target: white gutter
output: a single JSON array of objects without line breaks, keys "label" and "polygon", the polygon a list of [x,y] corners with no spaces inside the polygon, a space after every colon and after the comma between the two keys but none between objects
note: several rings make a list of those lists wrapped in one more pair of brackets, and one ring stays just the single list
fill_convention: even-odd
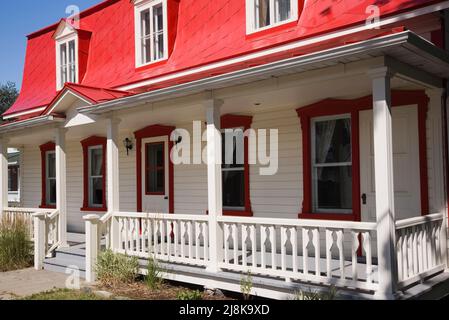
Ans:
[{"label": "white gutter", "polygon": [[440,3],[421,8],[394,16],[387,18],[382,18],[377,24],[367,24],[364,22],[360,25],[355,27],[349,28],[319,36],[293,42],[285,45],[281,45],[273,48],[259,51],[254,53],[248,54],[218,62],[167,75],[160,76],[153,79],[146,80],[118,87],[119,90],[129,91],[141,87],[148,86],[196,74],[244,62],[294,49],[319,43],[341,37],[393,24],[405,20],[414,18],[423,15],[443,10],[449,8],[449,1],[445,1]]},{"label": "white gutter", "polygon": [[302,56],[287,59],[267,64],[212,77],[202,79],[170,87],[139,94],[110,101],[91,106],[77,108],[79,113],[99,114],[110,111],[127,108],[140,105],[144,103],[150,103],[172,98],[183,96],[230,85],[237,80],[241,82],[268,77],[276,73],[288,72],[292,73],[296,69],[333,60],[368,52],[379,52],[379,56],[384,54],[389,48],[407,45],[411,48],[429,53],[431,57],[438,60],[441,65],[441,69],[449,74],[449,55],[442,50],[433,46],[432,44],[409,31],[404,32],[342,46]]},{"label": "white gutter", "polygon": [[3,116],[3,119],[6,120],[13,118],[15,118],[26,115],[43,111],[47,108],[45,107],[39,107],[41,108],[37,108],[21,112],[14,113],[9,115]]},{"label": "white gutter", "polygon": [[65,118],[56,117],[52,115],[48,115],[50,116],[41,116],[20,121],[14,122],[0,126],[0,134],[9,133],[15,131],[21,130],[25,128],[37,127],[39,126],[46,125],[50,123],[55,123],[64,122]]}]

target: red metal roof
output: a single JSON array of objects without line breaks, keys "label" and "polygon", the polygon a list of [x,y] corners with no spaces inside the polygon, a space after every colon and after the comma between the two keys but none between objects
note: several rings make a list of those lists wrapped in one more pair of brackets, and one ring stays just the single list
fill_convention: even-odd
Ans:
[{"label": "red metal roof", "polygon": [[[134,47],[134,5],[128,0],[107,0],[81,14],[80,29],[87,29],[92,32],[85,75],[80,81],[83,86],[99,88],[116,88],[124,85],[242,55],[296,40],[330,32],[358,24],[364,24],[368,16],[365,9],[371,4],[379,5],[382,16],[390,15],[439,2],[434,0],[392,0],[388,1],[372,0],[311,0],[307,1],[298,21],[283,27],[247,36],[246,27],[245,0],[170,0],[179,2],[178,24],[174,48],[168,60],[155,65],[136,69]],[[52,36],[58,23],[29,35],[22,88],[18,100],[4,115],[8,115],[49,105],[56,95],[55,42]]]}]

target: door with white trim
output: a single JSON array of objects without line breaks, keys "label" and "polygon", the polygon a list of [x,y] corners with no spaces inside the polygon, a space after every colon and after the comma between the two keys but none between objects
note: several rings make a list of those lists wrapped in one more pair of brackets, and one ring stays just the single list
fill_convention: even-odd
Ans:
[{"label": "door with white trim", "polygon": [[169,214],[169,142],[167,136],[143,139],[142,140],[142,173],[142,208],[143,212]]},{"label": "door with white trim", "polygon": [[[420,171],[419,160],[418,110],[417,106],[392,107],[393,154],[394,164],[394,174],[395,206],[396,219],[404,219],[421,215]],[[361,209],[362,221],[376,221],[375,186],[374,165],[373,114],[372,110],[360,111],[360,168],[361,190],[362,201],[361,202]]]}]

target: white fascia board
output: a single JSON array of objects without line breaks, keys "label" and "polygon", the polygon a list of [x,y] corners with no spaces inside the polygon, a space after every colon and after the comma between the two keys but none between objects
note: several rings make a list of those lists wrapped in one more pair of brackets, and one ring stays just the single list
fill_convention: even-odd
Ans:
[{"label": "white fascia board", "polygon": [[0,134],[10,133],[10,132],[38,126],[45,125],[52,123],[57,123],[64,122],[66,118],[62,118],[51,116],[40,116],[38,117],[24,120],[15,122],[1,126],[0,129]]},{"label": "white fascia board", "polygon": [[14,113],[9,115],[3,116],[3,119],[6,120],[22,116],[26,115],[43,111],[47,108],[45,107],[40,107],[38,108],[37,108],[21,112]]}]

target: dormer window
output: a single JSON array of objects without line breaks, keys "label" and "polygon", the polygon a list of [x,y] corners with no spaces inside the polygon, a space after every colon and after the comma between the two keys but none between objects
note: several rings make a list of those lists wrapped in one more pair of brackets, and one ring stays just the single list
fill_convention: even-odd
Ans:
[{"label": "dormer window", "polygon": [[[85,47],[88,48],[88,41],[84,41],[90,39],[90,34],[76,28],[63,19],[55,32],[54,37],[56,44],[56,89],[61,90],[67,82],[74,83],[78,83],[79,79],[79,63],[80,59],[79,52],[79,44],[80,38],[84,44],[85,42]],[[86,52],[89,50],[83,50]]]},{"label": "dormer window", "polygon": [[260,31],[274,27],[297,20],[298,18],[298,0],[246,0],[247,16],[247,32],[248,34]]},{"label": "dormer window", "polygon": [[135,1],[135,24],[136,46],[136,67],[140,67],[169,58],[168,57],[168,39],[167,6],[167,0],[145,0],[143,1]]},{"label": "dormer window", "polygon": [[59,67],[60,81],[60,88],[62,88],[66,82],[77,83],[77,74],[76,43],[75,39],[66,41],[59,44],[60,63]]}]

